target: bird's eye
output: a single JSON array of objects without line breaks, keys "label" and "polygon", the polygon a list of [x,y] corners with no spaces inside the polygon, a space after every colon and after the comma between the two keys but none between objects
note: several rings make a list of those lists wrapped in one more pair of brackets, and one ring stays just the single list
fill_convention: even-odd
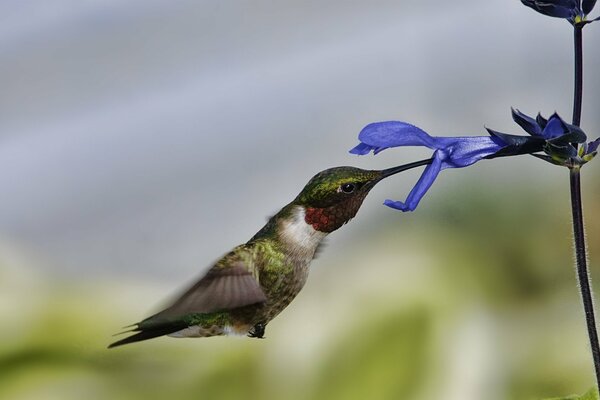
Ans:
[{"label": "bird's eye", "polygon": [[356,187],[356,185],[352,183],[345,183],[340,186],[341,191],[344,193],[351,193],[355,191]]}]

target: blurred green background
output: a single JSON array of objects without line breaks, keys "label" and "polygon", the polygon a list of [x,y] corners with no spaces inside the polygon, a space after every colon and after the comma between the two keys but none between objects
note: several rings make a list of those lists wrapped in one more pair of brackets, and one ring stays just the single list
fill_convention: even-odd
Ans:
[{"label": "blurred green background", "polygon": [[[405,214],[380,206],[385,198],[404,199],[421,171],[411,171],[382,183],[372,191],[354,221],[330,236],[302,294],[267,328],[266,338],[159,339],[109,351],[105,348],[119,328],[146,317],[233,246],[249,239],[269,216],[292,199],[315,172],[338,164],[379,169],[429,156],[423,149],[389,150],[374,158],[348,156],[359,130],[369,122],[393,119],[407,120],[436,135],[483,135],[483,125],[505,132],[521,134],[510,118],[511,105],[527,113],[571,115],[571,32],[567,22],[540,17],[516,1],[378,1],[374,2],[248,1],[217,2],[124,0],[83,2],[27,0],[0,4],[0,85],[0,185],[3,189],[0,217],[0,399],[156,399],[180,397],[210,399],[364,399],[526,400],[585,392],[593,383],[592,367],[572,260],[567,172],[530,157],[485,161],[467,169],[444,171],[416,212]],[[582,125],[591,138],[599,135],[600,34],[594,26],[586,29],[586,83]],[[594,162],[583,170],[583,191],[592,277],[598,276],[600,232],[600,179]]]}]

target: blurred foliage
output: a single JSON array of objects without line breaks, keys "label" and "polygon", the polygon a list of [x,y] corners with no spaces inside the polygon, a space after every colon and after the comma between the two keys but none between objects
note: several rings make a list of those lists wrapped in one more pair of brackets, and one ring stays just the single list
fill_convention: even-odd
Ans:
[{"label": "blurred foliage", "polygon": [[574,395],[574,396],[565,397],[561,398],[547,399],[548,400],[598,400],[598,393],[596,389],[592,389],[585,394],[581,396]]},{"label": "blurred foliage", "polygon": [[[0,352],[0,398],[13,399],[158,399],[184,397],[197,394],[200,398],[232,400],[248,397],[266,399],[350,399],[373,395],[378,398],[406,398],[417,390],[425,372],[425,361],[430,329],[426,310],[415,310],[379,315],[364,319],[361,324],[349,329],[344,339],[325,353],[323,363],[315,366],[319,372],[312,383],[293,393],[289,393],[278,377],[272,376],[263,351],[268,345],[268,339],[264,341],[228,338],[214,338],[197,341],[168,339],[129,347],[121,350],[108,350],[104,348],[109,338],[96,332],[94,328],[110,319],[108,315],[88,314],[81,303],[67,310],[56,303],[48,305],[44,318],[34,323],[24,337],[14,339],[14,343],[3,343]],[[293,385],[294,376],[282,376]],[[290,337],[290,346],[295,342]]]},{"label": "blurred foliage", "polygon": [[402,399],[413,398],[424,379],[427,355],[427,345],[430,340],[431,327],[427,310],[416,309],[408,313],[382,315],[379,319],[372,322],[364,321],[353,329],[349,335],[334,345],[332,356],[325,361],[323,371],[316,386],[314,398],[325,399],[363,399],[367,398],[390,399]]}]

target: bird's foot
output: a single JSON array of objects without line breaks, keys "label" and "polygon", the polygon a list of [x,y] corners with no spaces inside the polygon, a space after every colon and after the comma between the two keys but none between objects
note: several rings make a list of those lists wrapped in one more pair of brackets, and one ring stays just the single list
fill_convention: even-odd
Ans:
[{"label": "bird's foot", "polygon": [[257,323],[248,333],[248,337],[253,338],[264,339],[266,324],[261,323]]}]

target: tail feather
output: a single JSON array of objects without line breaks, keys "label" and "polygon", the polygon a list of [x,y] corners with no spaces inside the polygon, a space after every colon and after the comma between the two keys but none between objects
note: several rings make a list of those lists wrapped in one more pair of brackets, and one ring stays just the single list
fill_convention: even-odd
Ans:
[{"label": "tail feather", "polygon": [[[125,330],[118,332],[112,335],[113,337],[116,336],[124,335],[125,334],[134,332],[138,332],[141,330],[138,328],[132,328],[134,329]],[[123,329],[127,328],[128,327],[124,327]],[[136,325],[131,325],[134,326]]]},{"label": "tail feather", "polygon": [[[120,340],[113,343],[108,346],[108,349],[127,344],[146,340],[173,333],[183,328],[180,326],[170,326],[149,330],[144,330]],[[126,332],[120,332],[123,333],[128,333]]]}]

